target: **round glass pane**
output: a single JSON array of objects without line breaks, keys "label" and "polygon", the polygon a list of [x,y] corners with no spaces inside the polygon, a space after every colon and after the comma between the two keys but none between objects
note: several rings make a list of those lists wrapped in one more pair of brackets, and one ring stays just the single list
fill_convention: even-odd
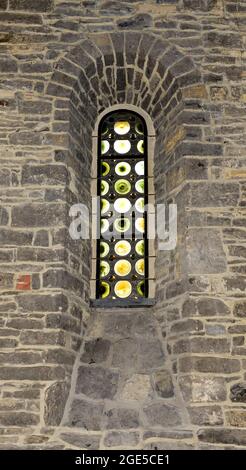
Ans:
[{"label": "round glass pane", "polygon": [[105,233],[107,231],[109,227],[109,223],[107,219],[101,219],[101,233]]},{"label": "round glass pane", "polygon": [[116,165],[115,170],[116,174],[120,176],[125,176],[129,174],[131,170],[131,167],[129,163],[125,162],[120,162]]},{"label": "round glass pane", "polygon": [[135,224],[136,229],[140,232],[143,233],[144,233],[145,227],[145,223],[144,218],[137,218]]},{"label": "round glass pane", "polygon": [[136,251],[139,256],[143,256],[144,254],[144,240],[141,240],[136,243],[136,248],[135,246]]},{"label": "round glass pane", "polygon": [[101,199],[101,214],[104,214],[109,211],[110,207],[110,205],[109,201],[105,199]]},{"label": "round glass pane", "polygon": [[106,181],[102,180],[101,183],[101,195],[103,195],[107,194],[107,193],[109,190],[109,185]]},{"label": "round glass pane", "polygon": [[101,281],[99,290],[100,294],[101,299],[102,298],[107,298],[110,293],[110,287],[108,283],[106,282],[102,282]]},{"label": "round glass pane", "polygon": [[135,129],[138,134],[143,134],[144,132],[144,128],[142,123],[140,122],[138,122],[137,124],[136,122]]},{"label": "round glass pane", "polygon": [[115,245],[115,253],[119,256],[126,256],[130,253],[131,249],[131,246],[129,242],[125,240],[119,240]]},{"label": "round glass pane", "polygon": [[123,233],[129,230],[131,225],[130,220],[126,218],[119,218],[115,220],[114,225],[115,230],[120,233]]},{"label": "round glass pane", "polygon": [[108,133],[109,129],[106,123],[105,123],[102,125],[101,134],[104,136]]},{"label": "round glass pane", "polygon": [[144,258],[140,259],[135,263],[135,267],[136,271],[139,275],[144,275],[144,259],[142,259]]},{"label": "round glass pane", "polygon": [[132,287],[129,281],[123,280],[122,281],[118,281],[115,285],[114,290],[115,294],[120,298],[125,298],[129,297],[132,291]]},{"label": "round glass pane", "polygon": [[114,209],[119,213],[125,213],[129,211],[131,207],[132,206],[130,201],[126,198],[118,198],[114,203]]},{"label": "round glass pane", "polygon": [[136,182],[135,187],[136,191],[138,191],[140,193],[144,193],[144,179],[141,179]]},{"label": "round glass pane", "polygon": [[108,262],[104,261],[101,261],[100,264],[100,277],[104,277],[108,275],[110,270],[110,266]]},{"label": "round glass pane", "polygon": [[100,242],[100,257],[103,258],[107,256],[109,252],[109,245],[105,242]]},{"label": "round glass pane", "polygon": [[115,184],[114,186],[115,190],[118,194],[125,195],[129,193],[131,189],[131,185],[129,181],[125,179],[119,179]]},{"label": "round glass pane", "polygon": [[140,296],[144,296],[145,292],[145,285],[144,281],[140,281],[137,285],[137,292]]},{"label": "round glass pane", "polygon": [[142,155],[144,152],[144,141],[142,140],[140,140],[137,145],[138,152],[139,151]]},{"label": "round glass pane", "polygon": [[101,165],[102,176],[106,176],[109,172],[110,171],[110,167],[108,163],[106,162],[102,162]]},{"label": "round glass pane", "polygon": [[136,172],[139,176],[143,176],[144,174],[144,161],[139,161],[135,166],[135,170]]},{"label": "round glass pane", "polygon": [[119,276],[127,276],[131,271],[131,264],[129,261],[125,260],[120,260],[116,262],[114,267],[115,273]]},{"label": "round glass pane", "polygon": [[129,152],[131,147],[131,144],[129,140],[116,140],[114,143],[114,149],[117,153],[121,154],[125,154]]},{"label": "round glass pane", "polygon": [[106,140],[102,140],[101,143],[101,153],[103,154],[107,153],[110,147],[110,145],[108,141]]},{"label": "round glass pane", "polygon": [[143,213],[144,211],[144,198],[141,198],[137,199],[137,200],[135,204],[135,207],[137,211]]},{"label": "round glass pane", "polygon": [[114,125],[114,131],[119,135],[124,135],[128,133],[130,129],[130,125],[128,121],[117,121]]}]

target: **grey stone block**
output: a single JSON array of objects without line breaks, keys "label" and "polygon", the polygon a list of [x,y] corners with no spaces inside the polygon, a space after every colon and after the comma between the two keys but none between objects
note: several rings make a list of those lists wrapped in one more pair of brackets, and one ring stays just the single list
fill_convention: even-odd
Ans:
[{"label": "grey stone block", "polygon": [[66,424],[72,427],[79,427],[82,429],[93,431],[100,431],[102,423],[103,407],[103,403],[97,402],[75,399],[72,404],[70,411],[68,420]]},{"label": "grey stone block", "polygon": [[58,426],[61,421],[68,396],[69,392],[69,384],[64,381],[62,382],[57,382],[49,386],[45,391],[45,400],[44,419],[46,426]]},{"label": "grey stone block", "polygon": [[106,369],[98,366],[80,366],[78,372],[78,376],[76,388],[76,393],[82,393],[86,395],[91,398],[98,399],[113,399],[117,391],[118,382],[119,376],[118,372],[116,372],[110,369]]},{"label": "grey stone block", "polygon": [[178,410],[175,406],[166,404],[162,402],[157,402],[149,405],[144,408],[144,412],[150,425],[153,426],[172,427],[181,425],[182,423],[181,417]]}]

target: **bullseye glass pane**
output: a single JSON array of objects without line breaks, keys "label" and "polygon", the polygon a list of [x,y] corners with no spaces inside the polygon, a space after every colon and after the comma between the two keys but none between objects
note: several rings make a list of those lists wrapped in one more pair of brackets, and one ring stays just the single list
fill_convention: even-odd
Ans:
[{"label": "bullseye glass pane", "polygon": [[148,297],[148,246],[146,218],[146,209],[148,202],[148,187],[147,160],[147,143],[146,126],[144,120],[135,113],[126,110],[111,113],[105,116],[99,126],[98,146],[99,150],[98,171],[98,188],[97,193],[100,199],[98,214],[98,231],[99,237],[97,245],[96,296],[108,305],[116,304],[123,306],[130,303],[142,302],[143,298]]}]

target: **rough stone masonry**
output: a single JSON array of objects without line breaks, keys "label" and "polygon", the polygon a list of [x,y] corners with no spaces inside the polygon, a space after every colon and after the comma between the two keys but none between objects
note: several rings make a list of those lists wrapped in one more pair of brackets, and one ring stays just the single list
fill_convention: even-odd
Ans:
[{"label": "rough stone masonry", "polygon": [[[244,0],[0,0],[0,259],[1,263],[0,276],[0,449],[120,449],[246,449],[246,242],[246,160],[245,156],[246,132],[246,5]],[[68,233],[70,205],[76,202],[91,203],[92,133],[98,114],[115,104],[133,104],[149,114],[156,131],[154,171],[156,202],[177,202],[178,212],[178,244],[174,251],[157,253],[156,270],[156,306],[151,308],[104,310],[90,308],[91,247],[88,241],[72,241]]]}]

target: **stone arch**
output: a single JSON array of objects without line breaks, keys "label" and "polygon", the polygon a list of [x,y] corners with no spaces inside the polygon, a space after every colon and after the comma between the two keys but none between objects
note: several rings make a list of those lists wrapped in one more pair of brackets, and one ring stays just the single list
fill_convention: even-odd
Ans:
[{"label": "stone arch", "polygon": [[[173,373],[176,373],[176,355],[175,344],[188,333],[183,328],[172,331],[172,322],[179,318],[182,306],[187,297],[190,287],[185,256],[186,252],[186,243],[185,239],[186,221],[185,206],[188,199],[187,183],[191,167],[184,159],[196,153],[196,141],[199,131],[196,127],[190,112],[190,103],[197,111],[197,119],[205,125],[209,120],[209,116],[201,107],[199,100],[207,94],[201,76],[191,59],[183,55],[177,48],[151,33],[126,32],[105,34],[92,34],[62,57],[55,66],[55,70],[47,86],[46,93],[53,102],[53,113],[52,118],[60,144],[55,157],[67,165],[69,173],[68,202],[86,202],[90,205],[90,185],[92,161],[92,144],[93,134],[98,115],[114,106],[120,105],[136,107],[149,115],[156,135],[155,146],[154,171],[156,202],[177,202],[180,220],[179,241],[178,247],[171,252],[165,252],[157,258],[156,298],[157,302],[155,312],[161,326],[162,333],[167,339],[167,348],[173,363]],[[77,274],[83,285],[82,296],[86,310],[89,303],[89,283],[90,241],[83,241],[79,247],[67,238],[65,242],[73,254],[78,250],[80,257],[85,257],[85,263],[79,266]],[[73,280],[66,289],[74,290]]]},{"label": "stone arch", "polygon": [[[62,57],[55,66],[55,70],[47,86],[46,94],[52,98],[54,103],[52,119],[55,123],[59,121],[57,128],[61,138],[62,145],[67,152],[65,159],[69,167],[78,197],[78,188],[83,186],[83,192],[80,196],[89,202],[90,190],[88,182],[91,174],[92,150],[92,139],[95,123],[99,114],[108,108],[118,104],[131,105],[146,112],[151,118],[156,135],[154,172],[156,177],[156,201],[160,202],[168,198],[170,192],[180,185],[185,178],[184,169],[177,169],[177,162],[186,150],[186,141],[194,139],[194,135],[186,136],[185,124],[190,125],[189,108],[185,97],[193,97],[192,87],[194,91],[194,98],[198,98],[203,89],[201,76],[191,59],[185,56],[175,47],[154,34],[134,32],[119,32],[107,34],[92,34]],[[168,186],[167,193],[163,192],[167,170],[172,181]],[[177,173],[177,181],[174,180]]]}]

